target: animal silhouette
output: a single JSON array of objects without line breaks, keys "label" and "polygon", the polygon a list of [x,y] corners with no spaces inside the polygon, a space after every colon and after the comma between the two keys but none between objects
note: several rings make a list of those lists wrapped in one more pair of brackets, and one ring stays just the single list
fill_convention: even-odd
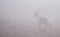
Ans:
[{"label": "animal silhouette", "polygon": [[38,15],[41,14],[41,8],[38,9],[36,9],[35,14],[33,17],[35,17],[39,26],[39,29],[41,29],[41,25],[45,25],[45,29],[47,29],[49,26],[51,29],[50,24],[48,21],[47,17],[43,17]]}]

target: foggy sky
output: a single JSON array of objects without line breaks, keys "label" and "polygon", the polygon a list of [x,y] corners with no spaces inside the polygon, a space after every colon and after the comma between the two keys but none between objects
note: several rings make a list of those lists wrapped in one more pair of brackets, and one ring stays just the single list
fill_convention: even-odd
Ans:
[{"label": "foggy sky", "polygon": [[26,18],[25,21],[28,17],[28,19],[32,17],[34,13],[35,12],[33,12],[35,8],[42,8],[42,15],[44,16],[53,17],[54,18],[59,17],[60,12],[59,8],[60,10],[60,5],[59,0],[48,0],[50,1],[46,0],[0,0],[2,1],[1,6],[2,4],[2,11],[1,9],[2,13],[2,17],[6,20],[10,19],[13,20],[11,19],[16,20],[20,20],[21,18],[21,20],[25,18]]},{"label": "foggy sky", "polygon": [[22,21],[20,20],[29,21],[33,21],[34,17],[33,19],[34,11],[34,9],[39,8],[43,9],[42,10],[41,15],[45,17],[49,17],[47,18],[50,19],[51,22],[55,20],[58,20],[60,16],[60,2],[59,4],[60,0],[48,0],[50,1],[46,0],[1,0],[1,15],[2,19],[1,20],[9,21],[13,20],[11,21]]}]

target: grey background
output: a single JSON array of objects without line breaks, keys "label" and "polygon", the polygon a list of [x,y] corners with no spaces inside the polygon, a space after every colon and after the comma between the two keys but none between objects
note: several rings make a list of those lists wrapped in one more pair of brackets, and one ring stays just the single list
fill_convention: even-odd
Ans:
[{"label": "grey background", "polygon": [[[60,34],[59,32],[59,28],[60,28],[60,0],[0,0],[0,37],[59,37],[59,34]],[[36,8],[41,8],[42,9],[41,16],[48,17],[49,21],[51,23],[51,27],[53,29],[53,31],[52,30],[48,32],[45,32],[46,33],[40,34],[40,31],[39,31],[38,25],[36,24],[36,19],[33,16],[34,15],[34,11]],[[49,33],[49,36],[48,36],[48,33]],[[52,32],[51,31],[52,31]],[[50,33],[49,32],[50,32]],[[46,35],[45,35],[46,34]],[[41,35],[42,35],[42,36]],[[44,35],[44,36],[43,36]]]}]

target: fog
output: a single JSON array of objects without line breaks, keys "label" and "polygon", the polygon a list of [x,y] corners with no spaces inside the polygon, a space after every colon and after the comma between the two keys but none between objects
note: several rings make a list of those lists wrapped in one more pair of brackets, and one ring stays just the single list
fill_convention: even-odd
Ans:
[{"label": "fog", "polygon": [[[59,36],[60,32],[60,0],[0,0],[0,37],[60,37],[60,34]],[[36,21],[39,21],[39,17],[38,20],[34,17],[33,16],[35,15],[34,11],[37,11],[35,10],[41,8],[41,13],[39,15],[42,17],[44,17],[48,19],[50,24],[46,26],[46,24],[44,24],[47,28],[49,27],[49,29],[48,30],[44,29],[41,30],[40,25],[41,24]],[[41,27],[42,27],[42,26],[41,25]],[[48,27],[47,27],[47,26],[48,26]]]}]

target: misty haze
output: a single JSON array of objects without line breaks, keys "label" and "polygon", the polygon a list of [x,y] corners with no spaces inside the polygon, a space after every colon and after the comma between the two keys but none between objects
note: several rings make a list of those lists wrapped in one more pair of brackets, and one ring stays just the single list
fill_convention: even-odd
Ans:
[{"label": "misty haze", "polygon": [[0,0],[1,1],[0,4],[0,37],[60,37],[60,0]]}]

